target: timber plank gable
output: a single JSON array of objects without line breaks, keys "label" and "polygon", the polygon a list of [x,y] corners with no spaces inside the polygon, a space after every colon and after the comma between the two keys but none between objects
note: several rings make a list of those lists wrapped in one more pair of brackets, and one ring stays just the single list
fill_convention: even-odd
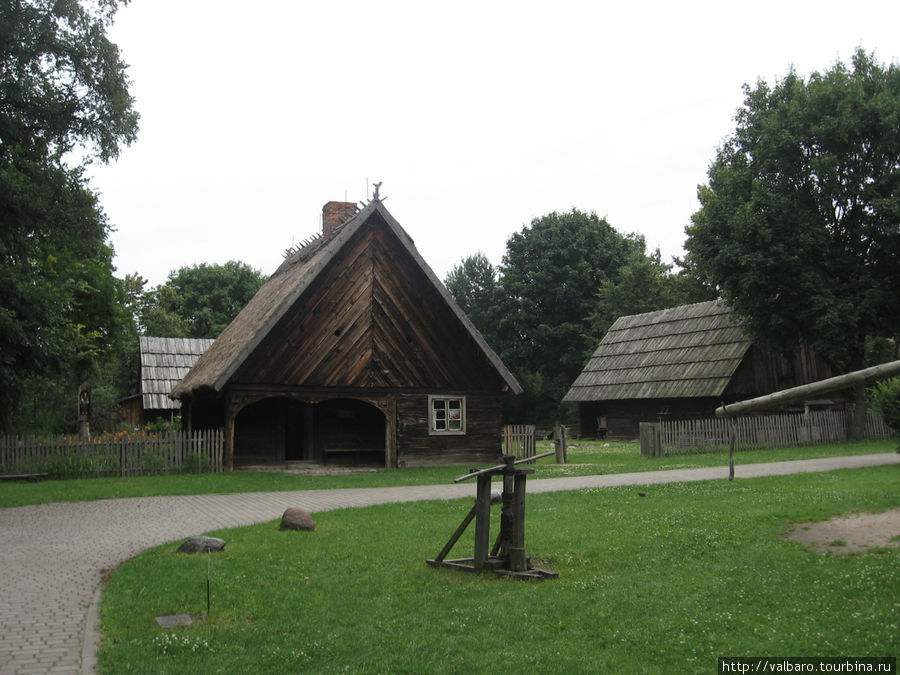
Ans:
[{"label": "timber plank gable", "polygon": [[403,246],[378,219],[372,218],[361,228],[264,339],[235,374],[235,384],[362,388],[437,388],[456,387],[498,390],[503,382]]}]

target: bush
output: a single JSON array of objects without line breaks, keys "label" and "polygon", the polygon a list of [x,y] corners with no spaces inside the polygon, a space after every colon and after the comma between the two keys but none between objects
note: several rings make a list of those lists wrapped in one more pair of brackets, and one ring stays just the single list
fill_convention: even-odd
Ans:
[{"label": "bush", "polygon": [[183,472],[192,474],[205,473],[210,471],[211,461],[209,457],[196,451],[191,451],[186,455],[182,469]]},{"label": "bush", "polygon": [[45,458],[38,464],[38,472],[47,474],[50,479],[60,479],[79,478],[97,474],[99,465],[98,460],[79,451],[74,452],[61,452]]},{"label": "bush", "polygon": [[889,379],[880,381],[870,390],[872,407],[880,414],[884,422],[900,435],[900,376]]}]

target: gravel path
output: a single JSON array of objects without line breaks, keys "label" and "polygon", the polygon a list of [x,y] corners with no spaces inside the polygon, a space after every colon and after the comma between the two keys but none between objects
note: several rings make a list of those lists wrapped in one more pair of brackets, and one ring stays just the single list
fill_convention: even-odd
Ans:
[{"label": "gravel path", "polygon": [[[0,509],[0,673],[93,673],[95,668],[97,610],[102,575],[145,549],[213,530],[241,526],[278,519],[287,507],[299,506],[313,512],[386,503],[473,497],[474,485],[447,485],[139,498],[51,504]],[[727,467],[530,480],[527,489],[531,493],[629,485],[642,485],[727,478]],[[753,477],[900,463],[900,454],[880,454],[746,465],[736,467],[736,477]]]}]

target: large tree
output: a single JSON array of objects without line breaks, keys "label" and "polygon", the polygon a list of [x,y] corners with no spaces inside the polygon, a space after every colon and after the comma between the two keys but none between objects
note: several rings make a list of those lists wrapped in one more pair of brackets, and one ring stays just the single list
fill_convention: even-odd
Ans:
[{"label": "large tree", "polygon": [[[68,394],[73,395],[79,380],[98,372],[101,353],[121,331],[121,289],[113,278],[112,250],[108,243],[108,224],[71,151],[82,148],[85,156],[106,161],[116,156],[121,145],[134,140],[138,122],[128,90],[128,81],[116,47],[105,34],[119,1],[79,2],[75,0],[18,0],[0,3],[0,426],[9,432],[14,423],[21,427],[23,399],[31,399],[33,412]],[[36,412],[27,426],[41,423]]]},{"label": "large tree", "polygon": [[445,285],[460,307],[492,347],[496,349],[495,339],[497,314],[496,305],[498,284],[497,271],[485,254],[479,253],[466,257],[450,271],[444,281]]},{"label": "large tree", "polygon": [[263,274],[244,263],[236,261],[229,261],[222,265],[202,263],[198,265],[183,267],[170,273],[167,281],[146,294],[138,313],[138,324],[145,335],[202,338],[216,338],[255,294],[267,279]]},{"label": "large tree", "polygon": [[36,158],[58,158],[73,148],[86,145],[104,161],[117,157],[121,145],[131,143],[136,136],[138,117],[128,90],[129,82],[117,46],[107,38],[106,32],[119,5],[127,4],[127,0],[11,0],[0,3],[0,153],[23,153]]},{"label": "large tree", "polygon": [[574,209],[566,213],[551,213],[535,220],[509,238],[501,267],[497,305],[497,341],[502,358],[524,385],[527,393],[522,402],[522,414],[551,419],[559,414],[558,405],[567,388],[578,374],[600,338],[591,326],[591,318],[597,311],[597,292],[605,281],[618,281],[621,268],[636,257],[645,254],[645,243],[642,237],[618,233],[604,218]]},{"label": "large tree", "polygon": [[[839,62],[830,70],[804,79],[792,71],[772,87],[760,80],[755,87],[745,86],[745,102],[737,115],[735,132],[722,146],[709,170],[709,184],[699,188],[700,207],[687,230],[688,265],[726,299],[737,313],[748,319],[754,336],[788,353],[805,340],[849,370],[863,367],[867,338],[900,336],[900,67],[880,64],[870,55],[858,49],[849,68]],[[857,412],[864,414],[864,390],[859,388]]]},{"label": "large tree", "polygon": [[661,254],[658,249],[648,254],[641,252],[632,252],[631,257],[619,270],[618,277],[602,281],[597,294],[597,308],[592,317],[594,332],[602,337],[619,317],[673,307],[684,304],[715,299],[716,295],[713,290],[701,284],[684,270],[673,271],[674,265],[662,262]]}]

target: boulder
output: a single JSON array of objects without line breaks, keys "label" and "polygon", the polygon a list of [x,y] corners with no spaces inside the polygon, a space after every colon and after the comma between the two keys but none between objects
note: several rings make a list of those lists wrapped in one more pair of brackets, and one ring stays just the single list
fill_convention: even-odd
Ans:
[{"label": "boulder", "polygon": [[178,552],[191,554],[198,553],[222,551],[224,549],[226,542],[218,538],[203,536],[195,536],[188,539],[178,548]]},{"label": "boulder", "polygon": [[279,529],[284,530],[288,529],[295,530],[313,531],[315,527],[315,523],[310,513],[304,509],[292,507],[287,509],[283,515]]}]

